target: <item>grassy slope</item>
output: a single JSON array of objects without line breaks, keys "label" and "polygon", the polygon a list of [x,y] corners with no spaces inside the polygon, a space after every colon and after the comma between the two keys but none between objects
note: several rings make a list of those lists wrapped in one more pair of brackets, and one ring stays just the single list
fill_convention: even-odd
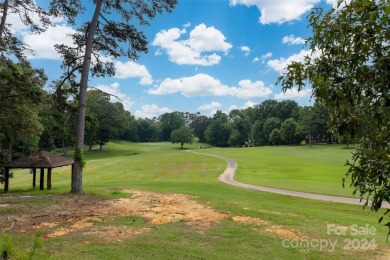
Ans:
[{"label": "grassy slope", "polygon": [[348,197],[352,197],[352,190],[349,186],[348,179],[345,188],[342,187],[342,179],[348,168],[343,166],[347,159],[351,159],[351,150],[339,145],[315,145],[311,147],[307,146],[293,146],[273,147],[239,148],[211,149],[203,152],[208,153],[221,155],[236,159],[239,166],[235,176],[236,180],[241,182],[277,188],[314,193]]},{"label": "grassy slope", "polygon": [[[299,248],[286,248],[282,246],[283,239],[265,232],[256,230],[254,225],[237,223],[227,219],[217,226],[208,230],[203,234],[185,228],[182,222],[158,226],[154,231],[120,244],[111,245],[100,241],[91,244],[77,243],[81,238],[66,236],[44,241],[45,245],[40,257],[44,258],[51,254],[51,258],[96,259],[124,259],[135,258],[148,259],[152,258],[167,259],[199,258],[216,259],[371,259],[376,252],[371,250],[364,252],[353,250],[343,250],[345,237],[326,235],[326,223],[347,226],[353,224],[374,226],[377,230],[376,235],[368,238],[375,238],[381,251],[387,247],[385,240],[387,230],[376,222],[381,214],[369,214],[358,206],[322,202],[247,190],[230,186],[217,181],[218,176],[226,166],[225,162],[218,159],[191,154],[178,150],[176,146],[167,143],[135,144],[122,143],[111,143],[101,152],[97,151],[87,154],[88,161],[84,176],[84,185],[86,193],[103,195],[126,188],[133,188],[164,192],[183,193],[195,195],[197,200],[229,214],[256,217],[287,228],[301,231],[311,239],[338,239],[338,246],[335,252],[313,248],[307,253],[300,252]],[[66,167],[54,170],[53,181],[54,190],[42,192],[29,190],[31,178],[26,170],[15,173],[15,178],[11,180],[10,190],[14,193],[53,194],[65,193],[69,192],[70,169]],[[237,159],[240,165],[245,149],[215,149],[216,153]],[[15,237],[17,244],[27,247],[31,241],[23,237]],[[249,166],[253,169],[257,168],[254,160]]]}]

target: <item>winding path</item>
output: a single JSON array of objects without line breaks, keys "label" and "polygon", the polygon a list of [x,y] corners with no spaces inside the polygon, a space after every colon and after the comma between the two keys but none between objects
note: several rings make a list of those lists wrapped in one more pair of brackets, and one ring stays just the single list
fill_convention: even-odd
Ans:
[{"label": "winding path", "polygon": [[[208,154],[204,153],[196,152],[192,150],[186,150],[189,152],[196,154],[218,158],[226,161],[228,165],[224,172],[219,176],[219,181],[235,186],[259,191],[268,192],[285,195],[303,198],[325,201],[343,203],[348,204],[359,205],[363,206],[364,202],[360,202],[359,199],[341,197],[335,196],[316,194],[294,191],[280,189],[267,187],[248,184],[239,182],[234,180],[234,174],[236,170],[238,165],[236,161],[232,159],[221,156]],[[390,208],[389,204],[385,205],[382,205],[382,208]]]}]

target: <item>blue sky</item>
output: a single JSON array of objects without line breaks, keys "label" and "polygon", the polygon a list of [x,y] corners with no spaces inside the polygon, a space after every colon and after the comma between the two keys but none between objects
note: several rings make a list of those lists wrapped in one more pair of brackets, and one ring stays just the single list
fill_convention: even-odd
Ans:
[{"label": "blue sky", "polygon": [[[289,62],[302,60],[309,53],[305,50],[304,39],[310,36],[310,30],[307,26],[306,17],[312,7],[330,8],[336,0],[180,0],[173,13],[166,13],[152,20],[149,27],[142,27],[149,42],[147,54],[141,54],[137,62],[124,58],[115,60],[109,57],[116,64],[117,72],[114,77],[98,78],[90,78],[89,85],[119,96],[126,109],[137,117],[153,117],[169,111],[199,112],[210,117],[217,109],[227,112],[234,108],[243,108],[260,103],[266,99],[294,99],[302,106],[310,103],[311,90],[308,88],[301,92],[293,91],[283,94],[279,86],[274,86],[278,77]],[[74,28],[58,19],[56,26],[39,35],[32,34],[18,22],[17,18],[11,16],[9,20],[20,37],[36,51],[35,56],[28,56],[34,66],[44,68],[50,81],[58,79],[61,75],[60,58],[52,48],[55,43],[72,43],[67,35],[73,32]],[[89,12],[84,17],[89,18]]]}]

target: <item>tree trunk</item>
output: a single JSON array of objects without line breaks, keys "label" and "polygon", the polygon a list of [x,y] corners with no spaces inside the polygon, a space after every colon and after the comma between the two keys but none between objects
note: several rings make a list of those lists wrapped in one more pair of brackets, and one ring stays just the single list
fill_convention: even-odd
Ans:
[{"label": "tree trunk", "polygon": [[0,25],[0,42],[4,41],[3,40],[3,36],[5,28],[6,20],[7,19],[8,5],[9,0],[5,0],[3,6],[3,12]]},{"label": "tree trunk", "polygon": [[[91,62],[91,56],[94,39],[94,36],[96,31],[101,8],[102,6],[102,0],[97,0],[94,14],[88,28],[87,35],[85,52],[81,76],[80,83],[80,87],[77,119],[76,134],[76,148],[83,152],[84,138],[85,119],[86,105],[86,96],[88,85],[88,79]],[[72,174],[71,193],[83,193],[82,186],[82,172],[83,174],[81,158],[75,158]]]},{"label": "tree trunk", "polygon": [[312,136],[310,132],[309,133],[309,144],[310,148],[312,144]]},{"label": "tree trunk", "polygon": [[100,146],[100,151],[102,151],[103,141],[101,140],[99,144]]},{"label": "tree trunk", "polygon": [[89,149],[87,150],[92,151],[93,145],[93,143],[92,138],[89,142]]}]

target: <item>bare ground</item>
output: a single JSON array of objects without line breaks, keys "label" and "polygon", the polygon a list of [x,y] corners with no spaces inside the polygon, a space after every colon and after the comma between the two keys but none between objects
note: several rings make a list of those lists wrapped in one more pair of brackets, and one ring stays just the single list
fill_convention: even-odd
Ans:
[{"label": "bare ground", "polygon": [[45,196],[42,202],[42,197],[34,196],[3,196],[0,205],[0,230],[11,229],[6,232],[32,235],[36,230],[42,230],[44,239],[74,234],[81,235],[91,235],[106,240],[119,242],[124,240],[133,238],[151,230],[147,227],[135,227],[111,225],[100,225],[108,218],[130,216],[137,216],[142,218],[148,223],[155,225],[184,221],[187,227],[200,233],[216,225],[229,217],[235,222],[254,225],[256,230],[274,235],[282,238],[299,239],[304,233],[276,225],[262,219],[239,216],[232,216],[195,201],[191,196],[180,194],[167,194],[136,190],[125,190],[124,192],[131,194],[129,198],[113,199],[105,200],[85,195],[79,196]]}]

